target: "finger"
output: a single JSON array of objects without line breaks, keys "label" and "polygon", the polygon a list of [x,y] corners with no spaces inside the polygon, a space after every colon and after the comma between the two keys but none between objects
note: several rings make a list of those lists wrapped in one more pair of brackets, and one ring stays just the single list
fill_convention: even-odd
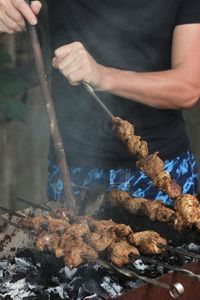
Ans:
[{"label": "finger", "polygon": [[78,85],[83,81],[85,81],[84,76],[84,70],[83,72],[82,68],[81,68],[76,71],[69,74],[67,80],[68,78],[69,83],[74,86]]},{"label": "finger", "polygon": [[29,6],[24,0],[16,0],[14,3],[15,8],[20,12],[31,25],[36,25],[37,23],[37,19],[31,8]]},{"label": "finger", "polygon": [[37,1],[32,1],[31,4],[31,8],[34,14],[37,15],[38,15],[40,11],[42,6],[41,2]]},{"label": "finger", "polygon": [[7,28],[11,31],[13,32],[18,31],[22,31],[22,28],[6,14],[4,14],[2,18],[3,21],[2,21]]},{"label": "finger", "polygon": [[61,72],[65,69],[68,68],[72,68],[72,70],[73,70],[77,69],[81,67],[81,59],[80,61],[79,56],[72,52],[70,52],[66,57],[59,61],[58,59],[57,63],[58,67]]},{"label": "finger", "polygon": [[80,49],[84,48],[82,44],[79,42],[75,42],[68,44],[60,47],[56,49],[54,53],[56,58],[62,58],[69,54],[72,51],[78,51]]},{"label": "finger", "polygon": [[8,2],[8,6],[6,10],[6,13],[8,17],[14,21],[20,26],[23,28],[25,25],[24,18],[16,8],[12,6],[10,2]]},{"label": "finger", "polygon": [[13,31],[6,26],[1,20],[0,22],[0,32],[8,33],[9,34],[13,33]]}]

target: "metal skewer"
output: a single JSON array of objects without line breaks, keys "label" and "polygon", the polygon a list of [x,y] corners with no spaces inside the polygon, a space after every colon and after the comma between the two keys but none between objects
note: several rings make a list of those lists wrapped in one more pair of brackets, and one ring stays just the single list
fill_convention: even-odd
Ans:
[{"label": "metal skewer", "polygon": [[21,197],[15,197],[15,199],[26,204],[33,206],[35,208],[36,208],[49,212],[52,210],[50,207],[41,205],[39,204],[35,204],[34,202],[20,198]]},{"label": "metal skewer", "polygon": [[169,293],[172,298],[177,298],[184,293],[184,288],[182,284],[178,282],[171,285],[158,281],[154,279],[150,279],[150,278],[138,275],[138,274],[131,270],[124,268],[119,268],[104,260],[98,258],[94,260],[90,258],[87,260],[91,261],[99,263],[99,264],[108,269],[113,269],[119,273],[122,274],[127,277],[132,278],[137,278],[144,282],[148,283],[161,288],[168,290]]},{"label": "metal skewer", "polygon": [[168,245],[161,244],[157,244],[157,245],[159,248],[163,248],[170,251],[176,252],[185,256],[191,257],[196,259],[200,259],[200,255],[196,254],[192,252],[181,249]]},{"label": "metal skewer", "polygon": [[87,83],[86,82],[82,82],[83,85],[86,89],[93,97],[97,102],[103,109],[111,119],[115,116],[110,112],[110,111],[104,104],[102,101],[91,86]]},{"label": "metal skewer", "polygon": [[25,218],[25,216],[18,213],[9,209],[2,207],[0,207],[0,210],[7,213],[17,217],[18,218]]},{"label": "metal skewer", "polygon": [[153,264],[162,266],[168,269],[172,270],[176,272],[182,273],[184,275],[197,280],[200,281],[200,275],[198,274],[193,273],[193,272],[188,270],[184,268],[178,267],[176,267],[172,265],[167,264],[158,260],[144,256],[141,255],[131,254],[131,258],[133,257],[135,259],[140,259],[144,261],[144,262],[148,262]]},{"label": "metal skewer", "polygon": [[38,234],[34,231],[26,229],[19,225],[9,220],[2,216],[0,216],[0,218],[1,220],[9,225],[10,225],[18,229],[27,233],[36,237],[38,237]]}]

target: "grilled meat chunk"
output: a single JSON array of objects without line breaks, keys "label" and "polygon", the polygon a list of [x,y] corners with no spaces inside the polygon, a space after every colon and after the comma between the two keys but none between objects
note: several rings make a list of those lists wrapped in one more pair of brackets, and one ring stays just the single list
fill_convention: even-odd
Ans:
[{"label": "grilled meat chunk", "polygon": [[86,224],[73,224],[69,226],[65,231],[64,236],[63,234],[63,239],[65,239],[65,236],[71,235],[72,237],[77,238],[87,236],[90,234],[90,230],[88,225]]},{"label": "grilled meat chunk", "polygon": [[145,211],[145,215],[149,216],[149,217],[152,221],[169,222],[173,220],[175,216],[175,211],[164,206],[161,201],[147,201],[144,203]]},{"label": "grilled meat chunk", "polygon": [[108,194],[108,198],[109,202],[112,207],[115,207],[122,204],[123,205],[127,200],[128,198],[129,200],[130,196],[126,191],[122,191],[117,189],[112,189]]},{"label": "grilled meat chunk", "polygon": [[133,233],[133,232],[130,226],[129,225],[121,224],[116,224],[114,228],[115,233],[116,233],[119,238],[127,237],[131,234]]},{"label": "grilled meat chunk", "polygon": [[125,209],[131,213],[131,214],[136,215],[144,215],[146,213],[145,206],[148,203],[153,201],[148,200],[144,198],[130,198],[125,201],[123,205]]},{"label": "grilled meat chunk", "polygon": [[91,217],[89,219],[88,217],[88,222],[89,226],[92,231],[96,231],[109,230],[114,228],[116,224],[112,219],[108,220],[98,220]]},{"label": "grilled meat chunk", "polygon": [[89,259],[94,259],[98,258],[98,253],[91,247],[80,239],[71,240],[71,241],[65,245],[65,248],[63,248],[63,257],[65,265],[66,265],[70,268],[78,267],[78,266],[87,261],[87,257],[91,258]]},{"label": "grilled meat chunk", "polygon": [[73,210],[69,209],[61,208],[56,208],[52,210],[49,215],[53,217],[54,218],[60,219],[64,220],[68,222],[72,219],[73,219],[74,215],[74,214]]},{"label": "grilled meat chunk", "polygon": [[60,219],[54,218],[50,216],[47,217],[48,223],[48,230],[53,233],[53,232],[57,233],[61,233],[65,231],[70,225],[68,222],[62,219]]},{"label": "grilled meat chunk", "polygon": [[113,117],[112,121],[113,125],[113,129],[116,133],[116,134],[124,143],[128,140],[134,135],[134,126],[132,124],[125,120],[123,120],[119,117]]},{"label": "grilled meat chunk", "polygon": [[145,215],[149,217],[152,221],[169,222],[173,220],[175,216],[175,212],[171,209],[168,208],[163,205],[161,201],[153,201],[143,198],[131,198],[127,192],[122,191],[114,189],[112,190],[111,190],[108,196],[109,201],[111,205],[115,207],[121,205],[132,214],[139,215]]},{"label": "grilled meat chunk", "polygon": [[97,232],[92,232],[88,240],[89,245],[91,245],[97,252],[101,252],[107,249],[117,238],[116,234],[112,231],[104,230]]},{"label": "grilled meat chunk", "polygon": [[60,241],[60,237],[56,233],[52,233],[42,232],[39,236],[38,240],[36,242],[36,248],[40,251],[49,251],[54,252],[54,248],[55,249],[57,248]]},{"label": "grilled meat chunk", "polygon": [[188,223],[178,211],[177,210],[175,217],[175,218],[172,223],[173,228],[178,231],[181,232],[185,231],[186,230],[191,228],[192,226],[192,224]]},{"label": "grilled meat chunk", "polygon": [[178,211],[185,221],[189,223],[190,224],[194,224],[199,222],[200,218],[200,204],[198,200],[195,196],[188,194],[184,194],[177,198],[175,205],[176,210]]},{"label": "grilled meat chunk", "polygon": [[20,225],[25,228],[30,230],[34,230],[38,232],[44,231],[43,230],[48,228],[48,221],[46,217],[42,216],[36,216],[34,217],[27,217],[23,218],[19,221],[19,225]]},{"label": "grilled meat chunk", "polygon": [[141,140],[141,137],[139,136],[134,135],[126,142],[129,153],[133,156],[139,155],[142,158],[144,158],[148,156],[148,147],[146,141]]},{"label": "grilled meat chunk", "polygon": [[130,245],[127,241],[123,240],[121,240],[112,244],[109,248],[109,249],[111,253],[111,262],[115,265],[119,267],[121,267],[125,264],[127,264],[131,261],[131,254],[135,254],[139,255],[139,253],[138,249]]},{"label": "grilled meat chunk", "polygon": [[164,163],[160,158],[159,159],[158,152],[153,153],[155,154],[148,155],[148,156],[144,158],[140,158],[137,162],[137,167],[143,171],[151,180],[154,180],[159,173],[164,172]]},{"label": "grilled meat chunk", "polygon": [[169,174],[165,172],[161,172],[154,178],[153,183],[154,186],[169,195],[169,197],[173,199],[179,197],[181,194],[181,189],[179,185],[174,182]]},{"label": "grilled meat chunk", "polygon": [[166,239],[162,238],[157,232],[153,231],[143,231],[141,232],[137,232],[130,236],[130,243],[138,247],[138,248],[141,253],[148,254],[157,254],[162,253],[165,251],[164,249],[159,247],[158,244],[162,244],[166,245],[167,243]]}]

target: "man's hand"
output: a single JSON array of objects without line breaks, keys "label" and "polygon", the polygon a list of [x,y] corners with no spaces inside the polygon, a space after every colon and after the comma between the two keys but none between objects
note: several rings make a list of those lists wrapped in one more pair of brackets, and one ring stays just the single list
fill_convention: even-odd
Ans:
[{"label": "man's hand", "polygon": [[52,63],[54,67],[59,69],[59,70],[67,79],[71,85],[77,85],[84,81],[91,85],[95,89],[101,89],[103,78],[103,73],[105,68],[97,63],[87,51],[84,47],[80,42],[73,42],[75,43],[68,44],[59,48],[55,51],[55,55],[53,59]]},{"label": "man's hand", "polygon": [[31,6],[31,7],[24,1],[26,0],[0,0],[0,32],[11,33],[23,31],[25,28],[25,24],[24,17],[31,25],[35,25],[37,24],[37,20],[36,16],[38,15],[41,8],[41,4],[40,1],[32,1]]}]

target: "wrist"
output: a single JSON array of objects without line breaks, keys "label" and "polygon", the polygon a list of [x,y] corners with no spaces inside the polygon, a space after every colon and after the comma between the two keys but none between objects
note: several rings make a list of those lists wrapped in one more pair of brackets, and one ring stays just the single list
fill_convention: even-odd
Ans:
[{"label": "wrist", "polygon": [[100,69],[100,81],[98,87],[95,89],[98,91],[107,92],[111,92],[114,88],[114,69],[100,65],[99,67]]}]

